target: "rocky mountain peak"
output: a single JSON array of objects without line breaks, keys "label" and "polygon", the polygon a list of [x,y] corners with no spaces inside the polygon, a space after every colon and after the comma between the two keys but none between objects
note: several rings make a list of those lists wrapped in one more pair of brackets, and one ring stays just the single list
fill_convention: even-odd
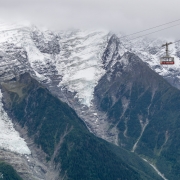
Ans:
[{"label": "rocky mountain peak", "polygon": [[108,42],[108,44],[103,54],[102,58],[104,66],[104,67],[106,70],[111,69],[111,68],[116,61],[120,59],[119,48],[119,46],[120,42],[118,38],[114,33],[110,38]]}]

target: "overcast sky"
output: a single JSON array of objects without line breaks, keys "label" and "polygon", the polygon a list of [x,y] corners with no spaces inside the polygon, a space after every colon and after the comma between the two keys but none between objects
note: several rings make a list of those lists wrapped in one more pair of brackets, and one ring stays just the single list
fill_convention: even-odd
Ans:
[{"label": "overcast sky", "polygon": [[[51,29],[57,30],[69,28],[105,28],[117,32],[123,32],[127,34],[131,33],[151,27],[175,20],[180,19],[180,0],[113,0],[0,0],[0,15],[1,19],[17,21],[18,22],[23,20],[29,21],[37,25],[45,26]],[[180,25],[171,29],[155,34],[158,36],[175,37],[180,39]],[[180,20],[179,22],[173,24],[180,24]]]}]

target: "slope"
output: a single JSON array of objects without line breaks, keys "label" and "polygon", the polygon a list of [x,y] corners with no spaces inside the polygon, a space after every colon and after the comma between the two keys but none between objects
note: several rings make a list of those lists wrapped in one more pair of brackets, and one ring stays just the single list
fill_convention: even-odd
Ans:
[{"label": "slope", "polygon": [[[161,179],[153,170],[150,166],[149,166],[137,156],[132,153],[129,153],[117,147],[112,148],[111,145],[103,140],[96,137],[88,131],[84,123],[68,105],[60,101],[49,93],[49,91],[28,75],[30,74],[24,74],[18,79],[13,79],[2,84],[5,106],[8,110],[9,115],[23,127],[21,128],[27,128],[29,137],[31,137],[41,150],[42,149],[46,154],[46,159],[48,162],[52,162],[55,169],[59,170],[60,178],[64,179],[79,180],[83,180],[87,179],[98,180],[126,179],[130,180],[143,179]],[[123,161],[119,154],[123,155],[124,160]],[[125,157],[127,157],[127,163],[126,161]],[[23,86],[23,88],[17,88]]]},{"label": "slope", "polygon": [[121,59],[117,61],[114,65],[101,79],[95,89],[95,100],[98,109],[106,113],[107,115],[107,120],[112,124],[109,130],[115,127],[117,136],[116,143],[130,151],[135,152],[143,157],[159,168],[160,172],[164,173],[166,178],[171,179],[179,179],[180,162],[179,159],[180,145],[179,140],[180,134],[179,130],[180,126],[180,92],[169,84],[160,76],[153,71],[138,57],[132,53],[126,52]]},{"label": "slope", "polygon": [[0,179],[7,180],[22,180],[22,179],[13,168],[13,167],[8,164],[5,163],[0,161]]}]

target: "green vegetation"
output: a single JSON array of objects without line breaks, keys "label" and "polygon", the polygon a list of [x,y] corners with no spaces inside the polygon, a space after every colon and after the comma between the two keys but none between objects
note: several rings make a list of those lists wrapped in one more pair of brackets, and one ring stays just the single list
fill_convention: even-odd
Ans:
[{"label": "green vegetation", "polygon": [[[140,155],[145,157],[151,160],[165,176],[169,180],[180,179],[180,126],[180,91],[170,85],[161,77],[149,68],[137,57],[131,54],[128,56],[130,62],[129,67],[131,70],[123,68],[117,63],[117,67],[115,72],[111,74],[111,81],[108,80],[108,75],[104,75],[96,88],[95,92],[97,100],[99,102],[99,108],[107,113],[110,122],[116,124],[119,131],[119,135],[120,143],[128,150],[132,150],[133,146],[140,136],[142,131],[142,126],[148,123],[144,132],[137,145],[135,152]],[[120,76],[116,76],[116,74],[123,74]],[[125,104],[127,108],[124,108]]]},{"label": "green vegetation", "polygon": [[[19,97],[17,93],[6,90],[6,94],[9,98],[9,107],[14,118],[23,126],[27,126],[29,135],[47,155],[47,161],[54,161],[56,165],[60,164],[61,168],[60,176],[65,179],[72,180],[116,180],[120,179],[135,180],[150,180],[159,179],[150,166],[149,166],[137,156],[131,153],[132,161],[127,157],[128,161],[127,162],[125,157],[122,158],[120,154],[123,152],[123,156],[129,156],[129,154],[118,147],[112,149],[112,145],[98,138],[89,132],[81,119],[76,115],[75,111],[66,104],[60,101],[55,97],[50,94],[48,90],[39,85],[35,80],[29,78],[29,75],[25,74],[20,79],[20,83],[26,82],[27,86],[22,90],[23,96]],[[136,163],[132,160],[136,158]],[[142,170],[140,164],[142,164]],[[148,168],[148,171],[144,170]]]},{"label": "green vegetation", "polygon": [[2,179],[3,180],[22,180],[22,179],[13,168],[13,167],[5,163],[0,161],[0,180]]}]

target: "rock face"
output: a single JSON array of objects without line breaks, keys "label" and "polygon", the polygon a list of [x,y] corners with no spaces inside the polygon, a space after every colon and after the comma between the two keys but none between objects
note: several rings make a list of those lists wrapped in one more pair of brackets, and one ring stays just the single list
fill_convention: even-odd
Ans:
[{"label": "rock face", "polygon": [[36,28],[35,27],[31,33],[31,37],[34,42],[34,43],[38,49],[39,49],[41,53],[54,54],[58,54],[60,53],[59,36],[54,34],[53,32],[49,31],[44,32],[44,33],[40,31]]},{"label": "rock face", "polygon": [[117,36],[116,35],[112,35],[108,42],[107,46],[103,54],[102,59],[103,60],[104,68],[107,70],[111,69],[115,62],[116,63],[120,58],[119,50],[120,46],[120,42]]}]

